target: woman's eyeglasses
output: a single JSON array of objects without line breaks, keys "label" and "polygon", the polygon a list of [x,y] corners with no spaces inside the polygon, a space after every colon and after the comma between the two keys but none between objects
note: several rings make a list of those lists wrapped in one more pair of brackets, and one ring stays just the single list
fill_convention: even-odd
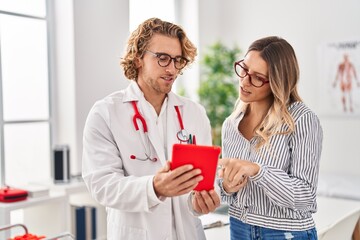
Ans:
[{"label": "woman's eyeglasses", "polygon": [[255,87],[262,87],[264,84],[269,83],[269,80],[268,80],[264,77],[257,74],[250,74],[248,69],[243,65],[243,61],[245,60],[241,60],[239,61],[234,63],[234,68],[235,72],[241,79],[242,80],[247,76],[249,76],[249,82]]},{"label": "woman's eyeglasses", "polygon": [[174,61],[174,65],[176,69],[180,70],[184,68],[187,64],[190,61],[184,57],[180,56],[172,57],[168,54],[164,53],[155,53],[148,50],[144,50],[157,58],[158,58],[158,62],[159,66],[164,67],[165,67],[169,66],[172,60]]}]

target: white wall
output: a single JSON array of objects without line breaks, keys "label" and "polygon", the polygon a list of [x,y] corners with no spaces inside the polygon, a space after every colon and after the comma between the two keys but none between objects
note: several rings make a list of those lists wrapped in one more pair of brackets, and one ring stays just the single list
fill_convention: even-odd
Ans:
[{"label": "white wall", "polygon": [[[76,159],[76,128],[75,121],[76,117],[75,102],[75,77],[74,54],[74,44],[73,7],[72,0],[64,0],[62,1],[54,1],[54,26],[52,30],[55,35],[54,63],[54,75],[52,91],[52,100],[53,132],[53,144],[68,144],[71,149],[71,154],[70,159]],[[73,169],[76,164],[72,164],[71,168]]]},{"label": "white wall", "polygon": [[[71,149],[71,163],[71,174],[79,174],[81,170],[82,140],[83,128],[88,112],[95,101],[104,97],[110,93],[126,87],[129,82],[124,76],[122,69],[119,65],[120,58],[123,54],[126,43],[129,36],[129,0],[107,0],[105,4],[99,0],[63,0],[54,2],[55,6],[55,28],[56,40],[55,63],[55,82],[54,101],[55,107],[53,111],[55,125],[54,130],[54,144],[69,144]],[[196,1],[188,0],[177,1],[177,5],[185,10],[177,16],[190,38],[197,46],[198,32],[198,26],[192,21],[197,21],[196,15],[198,10]],[[198,62],[197,62],[176,81],[185,84],[194,99],[198,83]]]},{"label": "white wall", "polygon": [[[177,0],[175,7],[176,16],[175,23],[183,27],[188,37],[193,44],[198,47],[199,45],[199,17],[198,19],[199,6],[198,1],[190,0]],[[191,98],[196,101],[198,100],[197,90],[199,86],[199,77],[200,71],[199,64],[199,57],[196,57],[195,62],[188,67],[184,70],[183,74],[178,77],[175,83],[175,87],[173,90],[177,91],[177,88],[184,88],[186,92],[186,96]]]},{"label": "white wall", "polygon": [[81,169],[82,142],[83,128],[88,112],[94,103],[112,92],[124,88],[128,83],[124,76],[119,64],[129,33],[128,1],[109,0],[105,2],[97,0],[62,0],[56,1],[56,47],[56,85],[57,89],[55,117],[56,126],[55,130],[56,134],[54,144],[70,144],[71,150],[71,158],[77,161],[72,161],[71,170],[72,174],[80,173]]},{"label": "white wall", "polygon": [[323,0],[314,1],[310,0],[300,1],[276,0],[257,0],[253,1],[239,0],[211,0],[207,1],[200,1],[200,42],[202,46],[211,43],[215,39],[220,39],[229,45],[238,44],[244,53],[251,42],[258,38],[270,35],[278,35],[288,40],[296,50],[301,72],[299,90],[306,104],[314,110],[319,115],[324,132],[323,152],[321,162],[321,172],[338,172],[346,174],[360,174],[360,150],[357,138],[360,134],[360,118],[331,118],[320,114],[319,97],[318,60],[317,52],[319,45],[325,42],[343,41],[356,39],[360,40],[360,2],[356,0],[335,0],[331,1]]},{"label": "white wall", "polygon": [[[243,0],[197,0],[177,1],[181,11],[178,15],[179,22],[198,46],[200,52],[199,60],[205,47],[217,40],[221,40],[230,46],[237,44],[244,52],[253,40],[268,35],[279,35],[288,40],[293,46],[297,54],[301,69],[300,92],[304,100],[315,112],[319,112],[318,98],[319,82],[318,76],[317,47],[324,42],[360,38],[360,2],[356,0],[334,0],[330,3],[325,0],[312,1],[264,0],[247,1]],[[56,78],[59,92],[55,101],[57,105],[55,116],[57,131],[55,143],[70,143],[72,150],[72,157],[78,160],[72,167],[72,173],[79,173],[81,169],[82,133],[86,117],[90,108],[95,101],[116,90],[123,88],[128,84],[118,63],[129,34],[128,1],[108,0],[104,3],[99,0],[62,0],[55,3],[65,5],[63,11],[70,9],[67,19],[56,19],[62,26],[57,29]],[[360,174],[360,149],[357,145],[356,135],[360,135],[360,118],[332,118],[319,115],[324,131],[324,140],[321,167],[321,171]],[[199,72],[198,65],[177,79],[192,85],[192,74]],[[187,20],[198,11],[199,17],[193,17],[194,23]]]}]

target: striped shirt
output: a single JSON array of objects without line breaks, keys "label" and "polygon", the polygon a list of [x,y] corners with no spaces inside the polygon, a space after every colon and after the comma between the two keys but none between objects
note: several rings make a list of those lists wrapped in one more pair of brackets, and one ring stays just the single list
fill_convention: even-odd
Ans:
[{"label": "striped shirt", "polygon": [[[270,145],[255,149],[257,138],[252,138],[249,142],[238,130],[239,123],[243,117],[243,112],[235,117],[230,117],[225,120],[222,130],[222,158],[234,158],[246,160],[260,164],[260,171],[256,176],[250,177],[247,185],[234,194],[227,194],[222,187],[222,179],[218,180],[221,191],[222,200],[229,204],[229,215],[246,223],[253,225],[269,228],[290,231],[298,231],[312,229],[315,225],[311,214],[317,211],[316,198],[316,193],[319,169],[319,163],[322,147],[322,141],[323,137],[322,130],[318,117],[302,102],[295,102],[288,108],[295,124],[295,132],[285,135],[275,135],[270,138]],[[283,125],[281,129],[286,130],[287,126]]]}]

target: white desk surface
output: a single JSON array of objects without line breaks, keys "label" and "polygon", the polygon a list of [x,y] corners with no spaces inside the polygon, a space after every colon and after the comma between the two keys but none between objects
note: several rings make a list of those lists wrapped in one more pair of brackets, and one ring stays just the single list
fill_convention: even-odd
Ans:
[{"label": "white desk surface", "polygon": [[[349,200],[345,199],[334,198],[324,197],[317,197],[318,211],[313,216],[316,226],[318,232],[321,232],[321,230],[326,228],[334,223],[339,219],[343,217],[357,209],[360,210],[360,201]],[[221,227],[206,229],[205,234],[208,240],[230,240],[230,234],[229,225]]]}]

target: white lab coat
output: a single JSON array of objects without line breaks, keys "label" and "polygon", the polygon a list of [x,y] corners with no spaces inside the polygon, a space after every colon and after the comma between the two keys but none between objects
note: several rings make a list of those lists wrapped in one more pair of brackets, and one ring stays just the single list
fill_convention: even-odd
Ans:
[{"label": "white lab coat", "polygon": [[[83,143],[83,179],[93,198],[107,208],[107,231],[109,240],[172,240],[172,204],[174,212],[178,240],[186,240],[205,239],[201,221],[192,215],[187,202],[188,194],[178,197],[157,199],[152,184],[154,175],[166,162],[163,144],[156,125],[156,119],[151,119],[150,108],[136,82],[132,81],[126,89],[114,93],[95,103],[89,114],[85,125]],[[194,102],[170,92],[168,96],[167,115],[167,155],[171,158],[172,145],[179,142],[175,134],[181,129],[174,106],[179,106],[184,126],[188,133],[196,136],[197,144],[204,145],[211,145],[211,127],[204,108],[200,105]],[[159,158],[157,162],[133,160],[129,157],[133,155],[143,157],[145,152],[139,138],[132,121],[134,110],[130,101],[138,101],[137,105],[140,112],[145,119],[148,127],[149,138],[153,148],[152,152]],[[140,132],[142,127],[140,123]]]}]

